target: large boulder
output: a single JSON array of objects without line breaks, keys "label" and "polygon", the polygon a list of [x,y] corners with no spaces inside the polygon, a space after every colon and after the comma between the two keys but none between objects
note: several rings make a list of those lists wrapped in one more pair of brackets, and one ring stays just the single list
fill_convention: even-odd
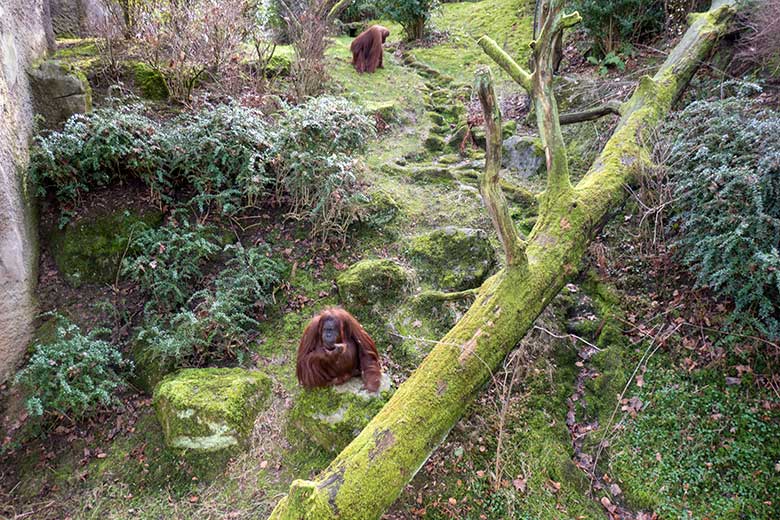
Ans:
[{"label": "large boulder", "polygon": [[30,83],[33,95],[33,101],[35,112],[43,117],[48,128],[53,128],[75,114],[84,113],[91,111],[91,88],[85,75],[74,67],[56,60],[48,60],[29,70]]},{"label": "large boulder", "polygon": [[125,209],[112,214],[84,218],[68,224],[64,229],[54,231],[50,239],[51,251],[58,268],[68,283],[75,288],[85,283],[113,283],[132,234],[137,233],[147,226],[158,226],[162,221],[162,213],[156,210],[146,212],[142,214],[135,214]]},{"label": "large boulder", "polygon": [[348,309],[360,309],[367,310],[377,304],[385,304],[398,300],[403,294],[408,284],[409,277],[405,269],[397,263],[388,259],[367,259],[355,263],[337,277],[336,282],[339,292],[340,298]]},{"label": "large boulder", "polygon": [[489,242],[486,233],[482,230],[466,228],[446,227],[413,238],[408,247],[406,253],[422,281],[442,290],[457,291],[478,287],[489,274],[496,262],[496,254]]},{"label": "large boulder", "polygon": [[246,446],[257,416],[268,404],[271,388],[271,380],[264,373],[238,368],[206,368],[202,369],[182,369],[164,378],[157,386],[154,392],[154,406],[164,434],[165,443],[170,449],[179,450],[197,468],[224,460],[230,455]]},{"label": "large boulder", "polygon": [[502,166],[517,174],[521,178],[525,179],[537,174],[543,174],[546,170],[546,165],[544,149],[539,138],[531,136],[515,136],[507,137],[503,142]]},{"label": "large boulder", "polygon": [[356,377],[342,385],[303,391],[297,399],[290,412],[289,419],[292,426],[318,445],[331,452],[339,452],[355,437],[384,405],[392,394],[391,381],[388,373],[383,373],[379,391],[375,393],[369,393],[364,389],[362,380]]}]

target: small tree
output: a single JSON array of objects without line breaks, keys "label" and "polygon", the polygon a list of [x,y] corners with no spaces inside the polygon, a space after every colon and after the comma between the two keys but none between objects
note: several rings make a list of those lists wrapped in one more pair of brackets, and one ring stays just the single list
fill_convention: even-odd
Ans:
[{"label": "small tree", "polygon": [[380,7],[382,15],[400,24],[404,29],[408,40],[415,40],[423,38],[425,34],[425,29],[434,8],[438,7],[438,0],[382,0]]},{"label": "small tree", "polygon": [[292,73],[296,94],[299,99],[320,94],[327,80],[327,75],[324,62],[324,57],[328,44],[326,38],[330,31],[332,23],[345,8],[350,4],[352,0],[277,0],[279,13],[287,28],[287,32],[295,53],[295,59],[292,65]]},{"label": "small tree", "polygon": [[597,57],[601,58],[611,53],[616,53],[620,51],[621,45],[634,41],[639,41],[649,35],[660,31],[664,28],[665,2],[660,0],[576,0],[573,4],[582,17],[583,24],[594,39],[594,47]]}]

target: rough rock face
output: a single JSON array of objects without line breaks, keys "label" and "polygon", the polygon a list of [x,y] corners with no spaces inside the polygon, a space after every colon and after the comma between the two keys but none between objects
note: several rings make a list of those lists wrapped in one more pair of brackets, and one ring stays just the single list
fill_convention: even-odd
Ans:
[{"label": "rough rock face", "polygon": [[268,403],[271,386],[270,378],[260,372],[234,368],[207,368],[203,369],[182,369],[166,377],[156,388],[154,394],[154,406],[164,434],[166,444],[169,448],[178,449],[192,462],[219,459],[220,455],[229,454],[245,446],[252,431],[255,419]]},{"label": "rough rock face", "polygon": [[85,75],[70,66],[54,60],[47,60],[29,71],[30,81],[33,92],[34,105],[36,114],[43,116],[47,127],[52,128],[67,120],[70,116],[80,113],[85,113],[91,110],[91,89]]},{"label": "rough rock face", "polygon": [[546,171],[545,158],[544,150],[539,139],[535,137],[527,136],[512,136],[503,141],[502,166],[511,170],[521,178],[525,179],[533,175],[542,173]]},{"label": "rough rock face", "polygon": [[339,452],[356,436],[369,421],[384,405],[392,394],[390,376],[384,372],[378,393],[369,393],[364,389],[362,380],[356,377],[342,385],[305,391],[299,396],[290,412],[290,422],[294,427],[314,442],[328,451]]},{"label": "rough rock face", "polygon": [[96,28],[106,19],[105,9],[99,0],[50,0],[53,30],[57,36],[86,36],[94,33]]},{"label": "rough rock face", "polygon": [[478,287],[488,275],[496,262],[495,252],[490,244],[484,231],[475,229],[450,227],[445,227],[413,238],[407,250],[407,254],[422,281],[429,283],[441,290],[458,291]]},{"label": "rough rock face", "polygon": [[0,5],[0,220],[0,332],[0,382],[7,380],[21,360],[32,332],[32,323],[35,313],[34,289],[37,277],[37,235],[29,193],[24,186],[24,176],[29,158],[28,149],[33,121],[32,95],[27,71],[31,63],[43,56],[47,48],[44,0],[1,0]]}]

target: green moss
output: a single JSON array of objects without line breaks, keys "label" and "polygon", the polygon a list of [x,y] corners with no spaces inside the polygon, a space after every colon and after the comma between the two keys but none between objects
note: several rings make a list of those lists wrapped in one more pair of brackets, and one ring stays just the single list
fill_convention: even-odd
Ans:
[{"label": "green moss", "polygon": [[161,359],[158,352],[151,348],[146,342],[135,339],[130,348],[130,356],[134,364],[134,368],[132,376],[130,380],[132,384],[151,396],[157,384],[167,375],[174,371],[176,367],[174,359],[172,358]]},{"label": "green moss", "polygon": [[140,216],[124,210],[112,214],[82,219],[67,225],[65,229],[54,231],[50,239],[50,249],[58,268],[70,285],[77,287],[85,283],[114,283],[119,266],[133,233],[139,232],[146,226],[158,226],[162,220],[162,214],[158,211],[148,211]]},{"label": "green moss", "polygon": [[140,91],[143,97],[152,100],[166,100],[169,96],[168,88],[162,75],[159,71],[142,62],[136,62],[131,65],[135,84]]},{"label": "green moss", "polygon": [[[507,48],[518,63],[525,63],[530,50],[528,44],[532,38],[532,30],[533,4],[517,2],[513,0],[484,0],[475,2],[444,3],[433,16],[432,25],[449,33],[449,38],[438,45],[414,49],[411,52],[415,58],[432,66],[439,71],[460,81],[470,84],[473,79],[474,72],[479,65],[493,65],[476,43],[474,39],[486,34]],[[508,77],[501,71],[496,71],[500,81],[508,81]]]},{"label": "green moss", "polygon": [[495,252],[487,239],[487,235],[483,231],[465,228],[447,227],[415,237],[410,241],[406,254],[416,269],[421,280],[425,281],[442,290],[462,290],[478,287],[489,274],[496,262]]},{"label": "green moss", "polygon": [[300,392],[289,414],[289,424],[301,431],[309,439],[328,451],[333,452],[341,451],[385,404],[391,395],[389,375],[384,374],[381,395],[371,395],[362,389],[362,381],[357,377],[339,387],[321,388]]},{"label": "green moss", "polygon": [[770,409],[776,409],[780,401],[770,390],[756,386],[726,387],[721,371],[692,373],[672,368],[664,353],[652,358],[644,377],[645,383],[642,388],[633,388],[628,396],[639,398],[646,406],[637,416],[624,418],[625,429],[611,441],[609,474],[618,481],[631,507],[652,510],[665,518],[714,518],[732,520],[743,518],[778,518],[780,510],[776,497],[780,496],[780,474],[775,466],[780,448],[780,423]]},{"label": "green moss", "polygon": [[204,369],[184,369],[168,376],[154,389],[154,404],[168,447],[178,451],[197,469],[211,474],[212,470],[237,450],[245,446],[257,415],[267,404],[270,393],[271,381],[267,376],[259,372],[236,368],[232,369],[208,368]]},{"label": "green moss", "polygon": [[348,309],[370,307],[377,304],[382,305],[402,298],[409,280],[409,277],[404,268],[392,260],[384,259],[369,259],[357,262],[337,277],[336,281],[341,299]]}]

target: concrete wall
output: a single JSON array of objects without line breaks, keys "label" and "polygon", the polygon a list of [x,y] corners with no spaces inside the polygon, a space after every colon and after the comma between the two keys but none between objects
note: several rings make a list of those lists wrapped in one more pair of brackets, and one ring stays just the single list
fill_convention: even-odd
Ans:
[{"label": "concrete wall", "polygon": [[47,50],[45,0],[0,0],[0,383],[8,379],[16,369],[23,358],[31,333],[36,310],[34,291],[37,279],[37,234],[30,197],[24,186],[33,117],[32,102],[27,70],[32,63],[43,56]]}]

